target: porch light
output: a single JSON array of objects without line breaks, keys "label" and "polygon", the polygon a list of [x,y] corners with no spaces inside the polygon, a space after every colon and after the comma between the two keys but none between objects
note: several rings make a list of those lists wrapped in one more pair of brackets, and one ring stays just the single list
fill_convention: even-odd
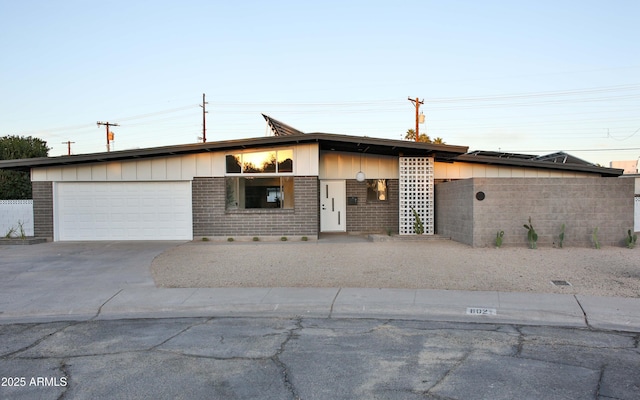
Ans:
[{"label": "porch light", "polygon": [[361,171],[358,171],[356,175],[356,180],[359,182],[364,182],[366,178],[365,175],[365,173]]}]

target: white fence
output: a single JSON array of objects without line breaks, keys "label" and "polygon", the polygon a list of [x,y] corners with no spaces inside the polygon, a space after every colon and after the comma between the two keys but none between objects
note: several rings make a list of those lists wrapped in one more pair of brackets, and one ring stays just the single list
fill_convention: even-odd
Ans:
[{"label": "white fence", "polygon": [[5,237],[13,228],[14,232],[12,236],[21,236],[20,224],[23,227],[25,236],[34,236],[33,209],[33,200],[0,200],[0,236]]},{"label": "white fence", "polygon": [[636,195],[635,199],[634,216],[634,231],[639,232],[640,232],[640,195]]}]

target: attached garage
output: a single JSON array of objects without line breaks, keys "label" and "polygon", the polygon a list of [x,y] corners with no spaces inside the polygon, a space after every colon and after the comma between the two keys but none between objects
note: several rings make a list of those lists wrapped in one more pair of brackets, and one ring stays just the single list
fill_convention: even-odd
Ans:
[{"label": "attached garage", "polygon": [[153,181],[151,182],[57,182],[54,186],[54,217],[55,225],[54,240],[61,241],[106,240],[192,240],[192,232],[191,181]]}]

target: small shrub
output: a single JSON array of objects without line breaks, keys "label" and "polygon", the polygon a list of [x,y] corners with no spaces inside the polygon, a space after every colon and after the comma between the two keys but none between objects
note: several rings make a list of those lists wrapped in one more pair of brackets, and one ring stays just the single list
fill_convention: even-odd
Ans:
[{"label": "small shrub", "polygon": [[23,222],[19,220],[17,223],[19,228],[19,237],[23,240],[27,239],[26,238],[26,234],[24,229]]},{"label": "small shrub", "polygon": [[629,249],[633,249],[634,248],[637,241],[637,234],[633,233],[633,235],[631,229],[629,229],[627,233],[627,237],[625,238],[625,242],[626,244]]},{"label": "small shrub", "polygon": [[304,236],[302,238],[301,236],[301,241],[308,241],[308,237]]},{"label": "small shrub", "polygon": [[203,236],[202,241],[206,242],[210,240],[208,239],[210,238],[204,237]]},{"label": "small shrub", "polygon": [[16,229],[14,227],[10,227],[5,235],[5,238],[9,238],[13,237],[16,232]]},{"label": "small shrub", "polygon": [[391,228],[386,228],[386,232],[388,236],[392,236],[393,234],[393,229]]},{"label": "small shrub", "polygon": [[596,249],[600,249],[600,246],[597,234],[598,230],[598,227],[595,227],[593,232],[592,234],[592,238],[594,245]]},{"label": "small shrub", "polygon": [[226,240],[229,242],[233,242],[234,240],[234,238],[230,237]]},{"label": "small shrub", "polygon": [[537,244],[538,236],[534,229],[532,225],[531,218],[530,216],[528,220],[529,224],[524,224],[524,228],[528,229],[527,239],[528,238],[529,245],[531,249],[535,249],[537,248]]},{"label": "small shrub", "polygon": [[282,241],[287,241],[288,240],[287,237],[284,236],[279,239]]},{"label": "small shrub", "polygon": [[414,230],[416,235],[422,235],[424,232],[424,226],[422,221],[421,220],[419,215],[413,207],[411,207],[413,213],[415,218],[414,225]]},{"label": "small shrub", "polygon": [[498,231],[496,236],[496,240],[495,241],[496,247],[500,248],[503,242],[504,232],[505,231]]},{"label": "small shrub", "polygon": [[254,237],[251,239],[255,242],[259,241],[260,240],[259,237]]}]

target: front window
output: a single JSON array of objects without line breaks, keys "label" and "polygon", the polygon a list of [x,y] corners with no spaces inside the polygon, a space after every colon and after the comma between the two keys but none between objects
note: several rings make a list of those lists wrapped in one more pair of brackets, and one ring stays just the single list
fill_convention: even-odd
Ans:
[{"label": "front window", "polygon": [[276,150],[257,152],[233,154],[226,155],[226,172],[229,174],[268,174],[293,173],[293,149],[286,150]]},{"label": "front window", "polygon": [[226,177],[226,209],[294,209],[294,190],[293,177]]},{"label": "front window", "polygon": [[387,179],[377,179],[371,180],[367,180],[367,202],[376,201],[388,201]]}]

